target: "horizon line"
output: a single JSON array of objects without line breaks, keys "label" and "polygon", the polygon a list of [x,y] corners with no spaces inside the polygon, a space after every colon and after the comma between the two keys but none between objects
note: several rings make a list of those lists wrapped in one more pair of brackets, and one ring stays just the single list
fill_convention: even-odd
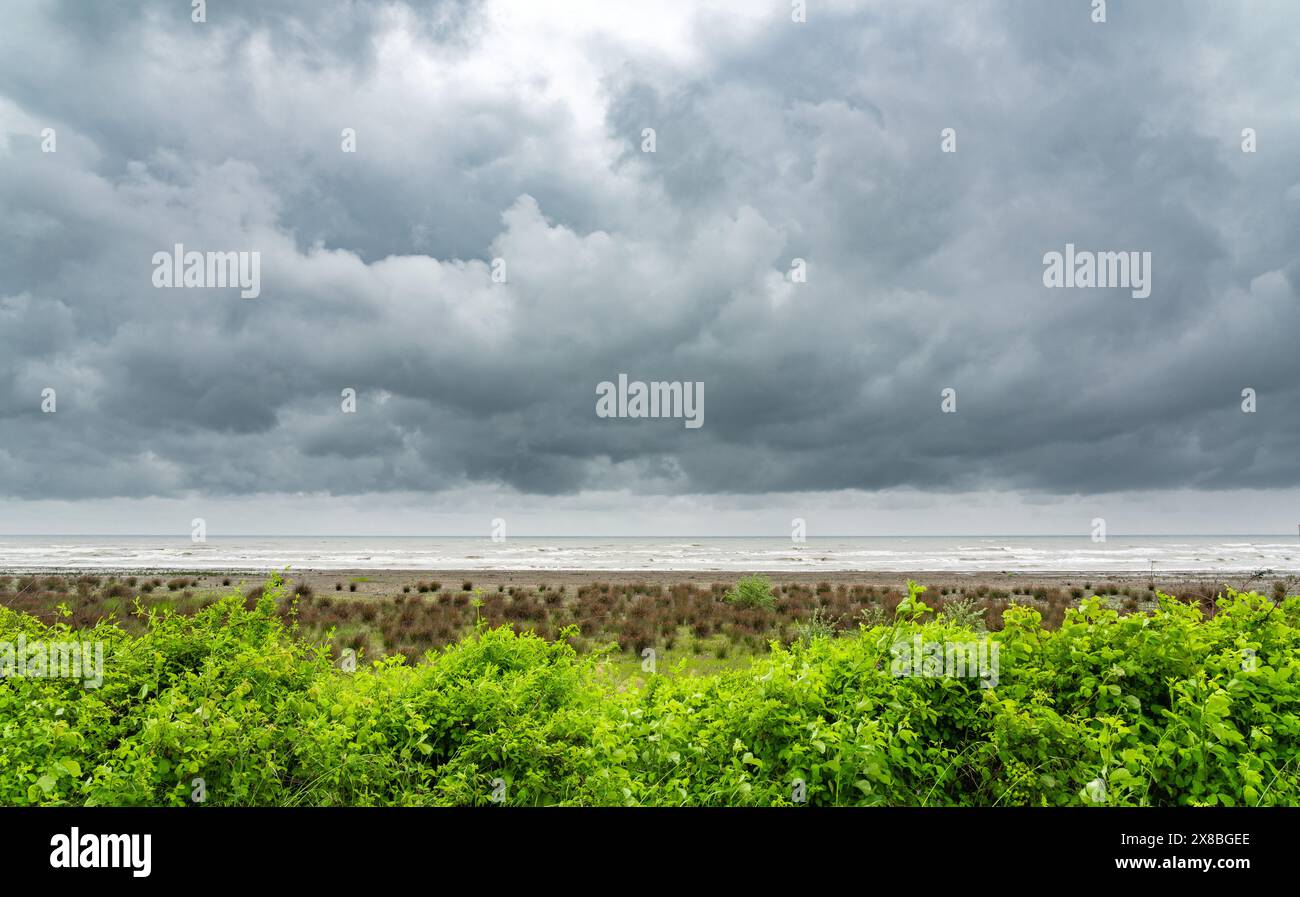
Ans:
[{"label": "horizon line", "polygon": [[[299,533],[227,533],[208,535],[207,539],[262,538],[439,539],[461,539],[494,541],[490,535],[474,534],[329,533],[325,534]],[[1077,533],[953,533],[935,534],[913,533],[887,534],[835,534],[808,536],[804,541],[843,539],[963,538],[980,539],[1057,538],[1092,538],[1089,532]],[[580,534],[557,535],[524,534],[510,536],[497,541],[556,539],[769,539],[787,541],[789,536],[767,535],[719,535],[673,534],[616,535]],[[0,539],[7,538],[190,538],[186,532],[144,533],[0,533]],[[1115,538],[1135,538],[1290,537],[1293,533],[1267,532],[1208,533],[1111,533],[1098,545]]]}]

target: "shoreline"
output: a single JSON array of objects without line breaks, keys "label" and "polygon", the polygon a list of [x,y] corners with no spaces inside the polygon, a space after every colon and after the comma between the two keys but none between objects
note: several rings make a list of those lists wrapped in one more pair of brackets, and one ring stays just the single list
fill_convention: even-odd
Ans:
[{"label": "shoreline", "polygon": [[813,585],[825,582],[832,585],[899,586],[911,579],[928,586],[997,586],[1038,584],[1064,586],[1084,583],[1126,585],[1137,583],[1163,585],[1215,582],[1239,588],[1268,588],[1273,582],[1300,579],[1300,574],[1283,571],[1163,571],[1151,572],[1079,570],[1075,571],[986,571],[922,570],[876,571],[828,570],[810,571],[760,570],[445,569],[341,568],[196,568],[176,567],[138,568],[82,567],[0,568],[0,575],[50,576],[77,575],[117,577],[189,576],[198,578],[206,586],[226,578],[246,584],[279,571],[286,579],[320,588],[357,581],[361,593],[387,590],[430,580],[441,581],[450,588],[467,582],[484,587],[580,586],[596,582],[617,585],[645,584],[666,586],[689,584],[707,587],[716,583],[730,584],[744,576],[756,574],[768,577],[774,584]]}]

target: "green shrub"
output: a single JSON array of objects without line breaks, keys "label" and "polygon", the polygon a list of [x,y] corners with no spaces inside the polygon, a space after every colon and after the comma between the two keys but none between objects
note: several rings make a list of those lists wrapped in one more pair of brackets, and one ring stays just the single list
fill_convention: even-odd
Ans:
[{"label": "green shrub", "polygon": [[[1300,597],[1276,603],[1257,594],[1226,592],[1207,619],[1198,607],[1161,595],[1153,613],[1121,616],[1093,597],[1067,612],[1058,631],[1044,630],[1038,610],[1012,605],[1003,614],[1004,630],[984,634],[932,613],[913,584],[892,618],[839,638],[808,638],[722,675],[652,675],[644,687],[615,687],[601,673],[601,654],[578,656],[565,629],[554,642],[481,622],[465,639],[410,666],[397,656],[349,667],[334,660],[336,646],[307,644],[276,612],[285,588],[272,576],[250,607],[238,590],[189,616],[135,607],[146,619],[142,635],[128,635],[114,621],[79,630],[0,607],[0,643],[87,640],[104,643],[104,683],[92,689],[73,679],[8,677],[0,681],[0,805],[187,805],[199,777],[209,805],[789,805],[796,779],[803,781],[808,803],[826,805],[1296,805],[1300,795]],[[997,684],[971,676],[897,675],[896,647],[914,642],[997,646]]]},{"label": "green shrub", "polygon": [[741,579],[734,588],[725,595],[725,600],[743,607],[755,607],[770,609],[775,606],[776,598],[770,582],[767,577],[760,575],[753,575]]},{"label": "green shrub", "polygon": [[950,599],[943,606],[942,617],[955,625],[971,629],[975,631],[985,631],[986,627],[983,617],[985,609],[978,606],[976,599],[968,597]]},{"label": "green shrub", "polygon": [[806,644],[820,638],[831,638],[835,636],[837,631],[836,626],[837,621],[833,619],[820,607],[814,609],[809,618],[795,624],[796,641]]}]

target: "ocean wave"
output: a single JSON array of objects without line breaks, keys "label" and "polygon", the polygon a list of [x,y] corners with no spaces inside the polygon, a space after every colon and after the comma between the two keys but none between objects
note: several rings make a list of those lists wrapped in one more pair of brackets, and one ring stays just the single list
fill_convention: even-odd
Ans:
[{"label": "ocean wave", "polygon": [[9,570],[48,569],[266,570],[290,567],[328,570],[365,568],[415,570],[501,569],[518,570],[846,571],[1049,572],[1145,573],[1212,572],[1300,572],[1300,543],[1284,543],[1271,536],[1254,542],[1185,537],[1167,541],[1149,538],[1114,539],[1098,544],[1085,537],[1048,537],[1005,539],[961,538],[848,538],[816,540],[795,544],[786,539],[716,539],[685,541],[678,539],[518,539],[497,543],[476,539],[354,538],[221,538],[193,544],[187,537],[169,541],[148,537],[58,538],[0,537],[0,568]]}]

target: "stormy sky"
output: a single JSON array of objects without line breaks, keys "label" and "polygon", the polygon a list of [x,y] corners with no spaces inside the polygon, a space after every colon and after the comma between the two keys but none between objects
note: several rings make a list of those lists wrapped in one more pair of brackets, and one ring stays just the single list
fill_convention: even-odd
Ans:
[{"label": "stormy sky", "polygon": [[[1090,2],[809,2],[802,22],[786,0],[666,4],[209,0],[199,23],[189,1],[0,3],[0,532],[187,531],[191,514],[211,507],[226,531],[460,531],[511,510],[533,531],[787,532],[791,511],[836,532],[1085,532],[1091,515],[1112,512],[1112,531],[1290,532],[1300,516],[1300,98],[1300,8],[1286,0],[1214,4],[1112,0],[1099,24]],[[597,417],[596,385],[626,372],[632,379],[704,382],[706,423]],[[259,252],[262,294],[250,300],[229,289],[155,289],[153,255],[180,243],[190,250]],[[1150,252],[1152,291],[1045,288],[1043,256],[1070,243],[1082,250]],[[343,389],[356,389],[356,413],[341,411]],[[956,390],[956,412],[940,410],[946,388]],[[806,283],[791,277],[792,260],[806,260]],[[1242,411],[1245,388],[1256,390],[1257,411]]]}]

